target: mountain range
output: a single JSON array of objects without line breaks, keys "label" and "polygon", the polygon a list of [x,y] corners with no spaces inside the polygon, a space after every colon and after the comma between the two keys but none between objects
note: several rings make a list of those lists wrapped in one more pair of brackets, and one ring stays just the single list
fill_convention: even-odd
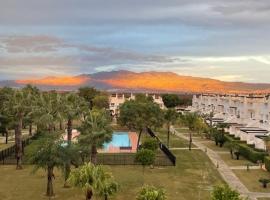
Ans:
[{"label": "mountain range", "polygon": [[270,84],[234,82],[226,82],[213,79],[179,75],[171,72],[157,72],[153,71],[136,73],[136,72],[122,70],[118,71],[101,72],[90,74],[83,74],[76,76],[46,77],[39,79],[10,80],[0,81],[0,87],[8,86],[11,87],[22,87],[28,84],[34,85],[43,90],[75,90],[80,87],[89,86],[108,91],[122,91],[145,92],[165,92],[188,93],[261,93],[270,93]]}]

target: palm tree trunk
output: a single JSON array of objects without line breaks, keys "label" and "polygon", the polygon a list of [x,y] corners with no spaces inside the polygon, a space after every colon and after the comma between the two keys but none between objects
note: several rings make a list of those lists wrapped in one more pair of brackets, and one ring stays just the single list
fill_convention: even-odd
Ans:
[{"label": "palm tree trunk", "polygon": [[23,149],[22,144],[22,131],[21,133],[22,125],[22,115],[19,115],[18,118],[19,118],[17,123],[15,127],[15,140],[16,150],[16,154],[17,164],[16,169],[22,169],[22,147]]},{"label": "palm tree trunk", "polygon": [[91,189],[87,189],[86,194],[86,200],[91,200],[91,199],[93,195],[93,193]]},{"label": "palm tree trunk", "polygon": [[168,123],[167,126],[167,145],[168,149],[169,147],[170,143],[169,145],[170,139],[170,123]]},{"label": "palm tree trunk", "polygon": [[59,123],[59,129],[62,130],[63,130],[63,125],[61,120]]},{"label": "palm tree trunk", "polygon": [[142,128],[139,133],[137,144],[137,152],[139,148],[140,138],[141,140]]},{"label": "palm tree trunk", "polygon": [[96,144],[93,144],[91,150],[91,164],[92,162],[95,166],[97,163],[97,151]]},{"label": "palm tree trunk", "polygon": [[72,121],[73,120],[69,119],[68,120],[67,127],[68,125],[67,130],[67,136],[68,144],[70,145],[71,144],[72,136]]},{"label": "palm tree trunk", "polygon": [[53,167],[48,167],[47,172],[47,190],[46,195],[50,197],[53,196],[54,196],[53,185],[53,180],[54,176],[53,171]]},{"label": "palm tree trunk", "polygon": [[8,141],[9,131],[7,127],[5,130],[5,143],[8,144]]},{"label": "palm tree trunk", "polygon": [[[67,133],[68,147],[70,147],[72,138],[72,120],[70,119],[68,119],[67,128]],[[71,170],[70,167],[71,163],[69,162],[67,162],[65,168],[65,180],[64,187],[68,187],[67,180],[69,176]]]},{"label": "palm tree trunk", "polygon": [[29,136],[32,136],[32,122],[30,122],[29,127]]},{"label": "palm tree trunk", "polygon": [[189,149],[191,152],[192,142],[192,132],[190,130],[189,137]]}]

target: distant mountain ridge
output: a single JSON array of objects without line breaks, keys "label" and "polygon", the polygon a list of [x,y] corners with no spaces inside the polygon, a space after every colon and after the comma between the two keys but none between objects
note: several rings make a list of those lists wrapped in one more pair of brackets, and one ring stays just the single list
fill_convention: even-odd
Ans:
[{"label": "distant mountain ridge", "polygon": [[233,82],[226,82],[208,78],[203,78],[188,76],[184,76],[171,72],[159,72],[153,71],[136,73],[131,71],[119,70],[120,71],[99,72],[91,74],[82,74],[77,76],[47,77],[40,79],[18,80],[12,80],[0,81],[0,87],[8,86],[13,87],[22,87],[28,84],[32,84],[43,90],[75,90],[80,87],[89,86],[104,90],[113,91],[122,91],[145,92],[166,92],[189,93],[202,93],[206,92],[211,93],[270,93],[270,84]]}]

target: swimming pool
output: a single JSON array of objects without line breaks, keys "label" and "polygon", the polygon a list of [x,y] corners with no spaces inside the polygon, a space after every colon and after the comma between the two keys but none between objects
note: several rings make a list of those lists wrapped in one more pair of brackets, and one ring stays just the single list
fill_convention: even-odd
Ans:
[{"label": "swimming pool", "polygon": [[103,150],[108,151],[110,147],[111,148],[118,148],[122,147],[122,148],[124,147],[125,148],[133,146],[131,144],[131,142],[129,137],[129,133],[127,132],[114,132],[112,138],[112,140],[108,143],[103,144]]}]

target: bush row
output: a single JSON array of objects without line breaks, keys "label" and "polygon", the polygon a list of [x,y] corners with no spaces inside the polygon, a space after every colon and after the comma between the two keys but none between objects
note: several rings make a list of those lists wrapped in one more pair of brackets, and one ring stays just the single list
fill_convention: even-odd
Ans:
[{"label": "bush row", "polygon": [[257,163],[259,161],[263,162],[264,161],[264,157],[268,155],[267,154],[266,152],[261,152],[257,151],[250,147],[245,144],[238,144],[239,150],[240,155],[241,155],[247,159],[255,163]]},{"label": "bush row", "polygon": [[270,157],[269,156],[265,156],[264,158],[265,168],[268,170],[266,171],[270,171]]},{"label": "bush row", "polygon": [[260,161],[264,162],[264,158],[267,154],[266,152],[252,148],[252,146],[247,145],[245,141],[241,141],[234,137],[226,134],[225,137],[227,142],[236,142],[237,144],[240,155],[253,162],[256,163],[259,161]]}]

